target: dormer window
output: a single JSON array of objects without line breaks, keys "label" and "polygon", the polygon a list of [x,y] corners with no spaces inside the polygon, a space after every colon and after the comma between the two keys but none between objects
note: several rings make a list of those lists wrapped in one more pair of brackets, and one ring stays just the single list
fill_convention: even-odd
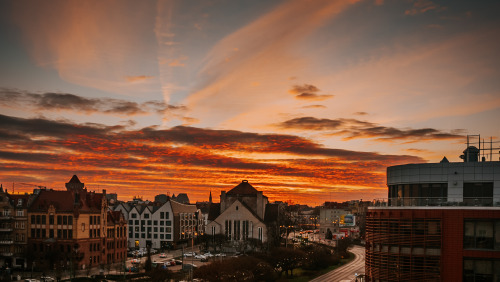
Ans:
[{"label": "dormer window", "polygon": [[22,206],[22,199],[18,199],[18,203],[17,204],[18,206]]}]

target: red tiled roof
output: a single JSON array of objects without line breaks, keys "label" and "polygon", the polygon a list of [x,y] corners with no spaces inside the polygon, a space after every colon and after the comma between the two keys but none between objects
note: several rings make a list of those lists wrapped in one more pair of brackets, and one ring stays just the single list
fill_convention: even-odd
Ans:
[{"label": "red tiled roof", "polygon": [[12,204],[16,207],[18,207],[18,200],[21,199],[22,201],[22,206],[20,207],[26,208],[30,195],[26,194],[9,194],[8,196],[13,202]]},{"label": "red tiled roof", "polygon": [[75,205],[75,199],[73,191],[55,190],[40,190],[38,195],[29,208],[31,212],[32,211],[42,211],[47,210],[50,205],[53,205],[57,211],[63,211],[72,212],[76,210],[80,211],[97,211],[101,209],[101,202],[103,198],[103,194],[91,192],[90,193],[83,189],[78,194],[79,199],[77,205]]}]

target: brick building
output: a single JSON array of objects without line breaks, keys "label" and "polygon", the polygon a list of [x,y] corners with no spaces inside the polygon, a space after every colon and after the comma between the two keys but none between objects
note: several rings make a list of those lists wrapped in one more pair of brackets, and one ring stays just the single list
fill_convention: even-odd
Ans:
[{"label": "brick building", "polygon": [[[28,229],[29,249],[32,253],[28,258],[30,263],[34,262],[36,267],[43,268],[65,268],[80,269],[106,263],[110,252],[107,248],[107,230],[119,230],[120,237],[109,238],[113,243],[125,241],[123,231],[126,227],[126,223],[117,219],[117,222],[113,221],[112,228],[108,223],[108,211],[105,191],[98,193],[88,191],[75,174],[66,185],[66,190],[51,190],[46,189],[36,190],[33,200],[28,209],[29,218]],[[115,256],[123,257],[123,247],[119,247],[118,252],[111,252],[111,258]]]},{"label": "brick building", "polygon": [[25,258],[27,251],[27,208],[29,197],[27,194],[10,194],[0,186],[0,267],[19,268],[26,268],[26,262]]},{"label": "brick building", "polygon": [[110,263],[121,262],[126,260],[127,245],[127,226],[126,221],[123,215],[120,211],[108,211],[107,215],[107,219],[106,246],[106,263]]}]

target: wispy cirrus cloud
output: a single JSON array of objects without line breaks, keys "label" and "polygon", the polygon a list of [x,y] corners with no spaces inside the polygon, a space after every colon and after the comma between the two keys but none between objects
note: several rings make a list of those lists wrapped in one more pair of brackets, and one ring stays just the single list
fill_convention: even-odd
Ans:
[{"label": "wispy cirrus cloud", "polygon": [[185,106],[168,105],[162,101],[149,101],[142,103],[133,102],[121,99],[103,98],[90,98],[68,93],[34,93],[13,89],[0,88],[0,106],[11,108],[15,108],[22,109],[31,108],[38,111],[71,111],[80,113],[91,114],[95,113],[121,115],[127,116],[134,115],[143,115],[152,113],[163,114],[167,112],[179,112],[187,110]]},{"label": "wispy cirrus cloud", "polygon": [[[155,95],[159,81],[145,76],[130,76],[129,70],[155,75],[159,72],[156,64],[143,64],[144,61],[156,62],[157,46],[146,44],[154,36],[152,29],[154,18],[150,16],[154,11],[156,3],[152,2],[139,3],[131,1],[91,1],[84,3],[80,1],[71,0],[65,1],[55,0],[43,5],[34,5],[29,1],[20,0],[12,3],[9,17],[18,28],[26,49],[39,66],[56,70],[60,78],[68,82],[113,93],[129,95]],[[130,83],[140,81],[144,83]]]},{"label": "wispy cirrus cloud", "polygon": [[406,16],[407,15],[414,15],[424,13],[428,11],[436,10],[438,11],[446,9],[446,8],[432,1],[428,0],[417,0],[413,2],[413,6],[412,8],[405,11]]},{"label": "wispy cirrus cloud", "polygon": [[126,76],[125,79],[129,82],[133,83],[135,82],[139,82],[155,78],[154,76],[140,75],[138,76]]},{"label": "wispy cirrus cloud", "polygon": [[308,109],[314,109],[323,108],[327,108],[326,106],[322,105],[306,105],[308,106],[304,106],[301,108]]},{"label": "wispy cirrus cloud", "polygon": [[464,130],[458,129],[447,132],[432,128],[411,129],[411,128],[400,129],[392,127],[383,126],[375,123],[353,119],[337,118],[339,119],[322,119],[311,117],[302,117],[288,120],[276,125],[281,128],[290,129],[321,131],[325,131],[326,134],[345,136],[343,140],[348,140],[360,138],[374,138],[380,141],[402,140],[410,142],[417,141],[444,140],[459,139],[464,137]]},{"label": "wispy cirrus cloud", "polygon": [[295,95],[295,98],[303,100],[318,101],[322,101],[333,97],[335,95],[325,94],[319,94],[317,93],[321,91],[316,86],[309,84],[305,84],[301,85],[294,85],[292,89],[289,90],[289,93]]},{"label": "wispy cirrus cloud", "polygon": [[[294,48],[301,45],[306,38],[323,26],[330,20],[343,11],[356,1],[328,1],[323,0],[312,3],[301,1],[286,1],[278,5],[265,14],[223,38],[207,53],[199,75],[201,79],[196,88],[184,103],[202,120],[212,120],[215,124],[222,123],[229,120],[233,121],[249,113],[256,115],[268,105],[287,98],[287,89],[275,82],[287,80],[292,76],[301,76],[306,68],[307,63],[303,56],[295,53]],[[330,98],[311,92],[297,93],[297,98],[309,101],[316,99]],[[260,83],[258,87],[252,87],[256,81]]]}]

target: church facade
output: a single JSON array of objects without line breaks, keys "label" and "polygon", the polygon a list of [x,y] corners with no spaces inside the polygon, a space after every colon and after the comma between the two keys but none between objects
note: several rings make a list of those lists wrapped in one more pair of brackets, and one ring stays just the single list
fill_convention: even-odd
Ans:
[{"label": "church facade", "polygon": [[266,242],[268,239],[268,231],[269,223],[276,222],[278,211],[277,205],[270,204],[267,197],[263,195],[262,191],[256,190],[247,180],[243,180],[241,183],[226,193],[225,190],[221,192],[219,204],[212,204],[208,218],[206,233],[210,235],[223,234],[227,240],[235,242],[251,239],[257,239],[261,242]]}]

